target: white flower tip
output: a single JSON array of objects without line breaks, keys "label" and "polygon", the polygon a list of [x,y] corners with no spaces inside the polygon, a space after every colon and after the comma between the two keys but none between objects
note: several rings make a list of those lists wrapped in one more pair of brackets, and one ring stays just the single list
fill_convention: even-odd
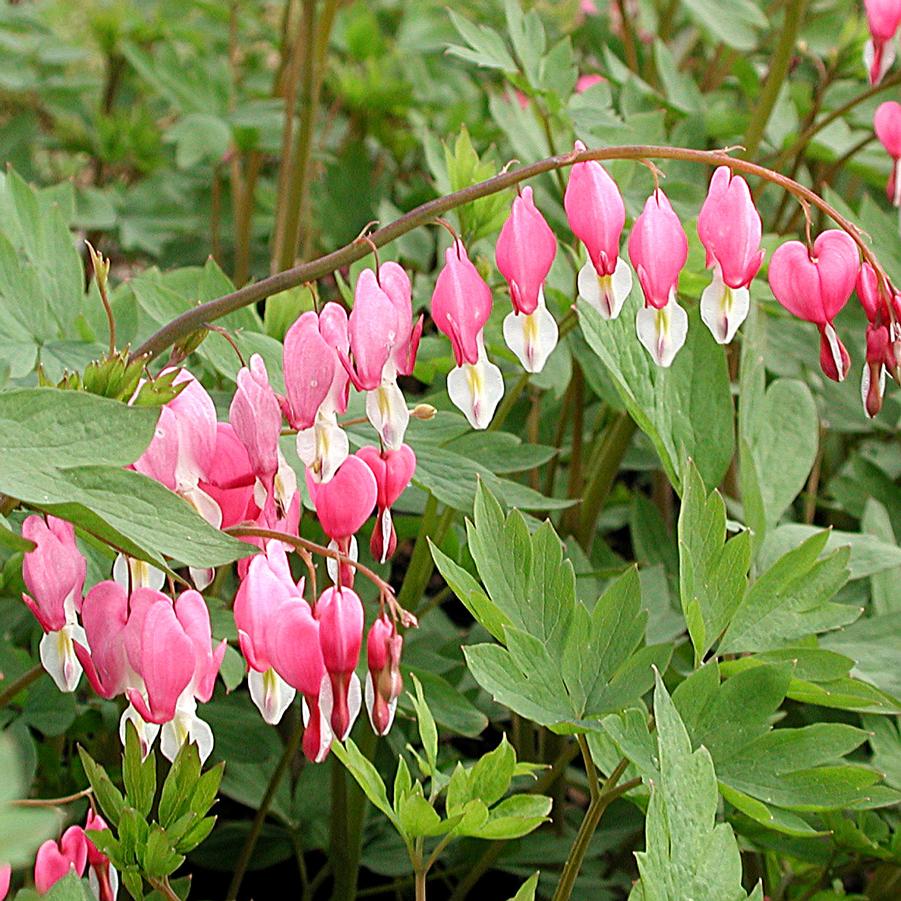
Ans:
[{"label": "white flower tip", "polygon": [[533,314],[521,314],[513,311],[504,318],[503,333],[506,344],[516,355],[526,372],[535,373],[541,372],[557,344],[559,333],[556,321],[545,305],[543,295],[539,293],[539,302]]},{"label": "white flower tip", "polygon": [[717,343],[725,345],[731,342],[740,326],[747,317],[750,305],[750,295],[747,288],[732,289],[726,286],[719,277],[715,276],[713,281],[702,293],[700,305],[701,318],[710,331]]},{"label": "white flower tip", "polygon": [[673,296],[663,308],[646,307],[639,310],[636,316],[636,328],[639,340],[658,365],[664,368],[669,367],[686,340],[688,327],[688,318],[685,310],[678,306]]}]

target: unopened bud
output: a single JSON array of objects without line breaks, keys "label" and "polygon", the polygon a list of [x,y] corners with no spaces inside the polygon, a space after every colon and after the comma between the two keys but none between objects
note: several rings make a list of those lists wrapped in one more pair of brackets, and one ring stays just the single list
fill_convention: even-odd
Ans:
[{"label": "unopened bud", "polygon": [[107,288],[107,282],[110,266],[110,261],[104,258],[102,254],[95,249],[90,242],[85,241],[90,256],[99,291],[105,296]]},{"label": "unopened bud", "polygon": [[413,418],[423,421],[428,421],[434,418],[437,412],[436,408],[430,404],[424,403],[417,404],[412,410],[411,414]]}]

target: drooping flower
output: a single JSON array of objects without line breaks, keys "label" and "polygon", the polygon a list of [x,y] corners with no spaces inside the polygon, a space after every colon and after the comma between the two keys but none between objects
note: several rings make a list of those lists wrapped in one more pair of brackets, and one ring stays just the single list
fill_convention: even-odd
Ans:
[{"label": "drooping flower", "polygon": [[305,729],[302,744],[304,754],[313,762],[322,762],[328,754],[332,739],[330,723],[331,709],[320,702],[331,698],[331,689],[323,658],[319,637],[320,625],[313,616],[308,604],[303,599],[293,599],[282,604],[277,611],[277,627],[273,631],[269,649],[276,671],[291,686],[303,695],[303,717]]},{"label": "drooping flower", "polygon": [[277,397],[270,384],[264,361],[257,353],[251,357],[249,367],[242,368],[237,375],[237,389],[231,404],[229,418],[235,434],[246,450],[251,467],[256,477],[255,502],[260,509],[267,509],[276,503],[281,511],[289,507],[297,490],[296,476],[279,449],[282,415]]},{"label": "drooping flower", "polygon": [[818,236],[811,251],[799,241],[789,241],[779,247],[773,255],[768,272],[770,286],[776,299],[793,315],[817,325],[821,335],[820,363],[824,373],[833,380],[843,381],[851,364],[848,353],[835,331],[833,321],[847,302],[854,288],[860,265],[857,247],[848,234],[840,230],[827,230]]},{"label": "drooping flower", "polygon": [[215,405],[206,390],[189,371],[183,369],[175,376],[174,385],[186,385],[175,398],[167,403],[161,410],[154,437],[146,450],[133,465],[134,469],[160,482],[190,502],[201,516],[217,528],[221,525],[221,512],[218,506],[199,486],[199,482],[206,478],[207,468],[215,453],[217,426]]},{"label": "drooping flower", "polygon": [[556,255],[556,239],[545,219],[535,206],[531,187],[525,187],[521,195],[514,199],[510,215],[501,230],[496,247],[496,262],[499,270],[507,281],[514,309],[505,319],[503,329],[506,342],[528,372],[540,372],[557,343],[558,331],[556,322],[546,307],[543,286]]},{"label": "drooping flower", "polygon": [[367,639],[367,666],[368,670],[365,691],[366,706],[373,729],[379,735],[385,735],[390,730],[403,684],[400,668],[400,660],[404,638],[398,634],[395,624],[382,612],[376,619],[370,629]]},{"label": "drooping flower", "polygon": [[713,282],[703,292],[700,305],[702,318],[719,344],[728,344],[746,317],[750,306],[749,286],[759,270],[765,253],[760,248],[762,224],[746,181],[740,176],[734,175],[728,167],[722,166],[716,169],[711,180],[709,191],[699,215],[697,226],[699,237],[706,250],[707,266],[714,268]]},{"label": "drooping flower", "polygon": [[110,699],[125,692],[133,673],[130,669],[125,644],[125,632],[128,621],[129,606],[127,590],[118,581],[109,580],[96,584],[88,593],[81,608],[86,641],[84,645],[76,642],[75,651],[95,692],[103,698]]},{"label": "drooping flower", "polygon": [[109,827],[103,818],[89,808],[84,828],[87,847],[87,862],[90,869],[88,876],[90,886],[97,901],[115,901],[117,895],[119,882],[118,872],[111,864],[109,858],[98,849],[87,832],[91,830],[99,832],[107,831]]},{"label": "drooping flower", "polygon": [[894,101],[888,101],[881,104],[877,109],[874,116],[874,129],[878,138],[892,159],[892,170],[888,180],[886,190],[889,201],[896,207],[901,207],[901,103]]},{"label": "drooping flower", "polygon": [[[887,373],[898,380],[901,375],[901,329],[893,318],[890,308],[891,300],[880,285],[874,270],[867,261],[861,265],[856,284],[857,294],[868,320],[866,332],[866,359],[862,370],[861,393],[864,409],[868,417],[874,418],[881,409]],[[887,286],[887,290],[891,291],[891,286]]]},{"label": "drooping flower", "polygon": [[43,666],[61,691],[72,692],[77,685],[83,671],[75,652],[74,642],[85,642],[84,631],[78,623],[77,613],[82,608],[82,593],[86,572],[86,561],[76,546],[74,525],[60,519],[33,515],[26,518],[22,527],[22,536],[37,546],[24,554],[22,572],[28,593],[23,595],[23,599],[38,621],[45,634],[40,643],[40,656]]},{"label": "drooping flower", "polygon": [[388,448],[397,448],[402,443],[409,420],[409,412],[403,395],[397,384],[397,376],[412,374],[422,328],[422,316],[414,326],[412,319],[412,290],[409,278],[397,263],[389,262],[380,266],[377,274],[368,268],[361,273],[356,284],[354,306],[349,319],[350,350],[354,358],[352,366],[346,354],[341,358],[356,388],[367,393],[366,406],[367,416],[383,442]]},{"label": "drooping flower", "polygon": [[[632,273],[627,263],[619,256],[620,242],[625,219],[625,207],[619,189],[604,167],[597,160],[574,164],[572,168],[564,197],[564,205],[570,228],[587,249],[589,260],[578,274],[579,294],[606,319],[616,319],[632,287]],[[576,152],[587,149],[580,140],[575,145]]]},{"label": "drooping flower", "polygon": [[385,450],[380,453],[374,446],[366,446],[357,451],[356,455],[365,462],[374,475],[377,486],[377,516],[370,543],[370,550],[374,558],[383,563],[393,554],[396,547],[397,537],[393,524],[390,509],[410,483],[416,468],[416,458],[412,448],[405,444],[397,450]]},{"label": "drooping flower", "polygon": [[451,341],[457,367],[449,373],[447,381],[448,394],[453,402],[464,414],[472,427],[478,429],[486,429],[504,392],[503,378],[499,368],[488,359],[484,345],[483,330],[491,313],[492,301],[491,290],[469,258],[461,240],[456,239],[445,255],[445,264],[438,277],[432,299],[432,315],[436,325]]},{"label": "drooping flower", "polygon": [[237,592],[234,603],[234,615],[241,649],[249,668],[248,683],[251,697],[267,723],[277,724],[295,696],[295,689],[286,683],[275,670],[269,645],[273,631],[279,628],[278,611],[283,603],[292,599],[302,599],[304,581],[294,583],[283,544],[274,541],[268,543],[265,553],[254,556]]},{"label": "drooping flower", "polygon": [[[331,539],[329,547],[336,549],[352,559],[357,559],[357,543],[354,536],[368,518],[376,504],[378,493],[376,480],[371,470],[359,456],[353,455],[347,458],[329,483],[317,483],[307,474],[307,487],[323,530]],[[348,565],[337,566],[334,560],[329,559],[328,570],[333,581],[352,587],[353,583],[353,569]]]},{"label": "drooping flower", "polygon": [[65,831],[59,841],[47,840],[39,848],[36,855],[34,877],[35,887],[39,894],[45,894],[60,880],[73,872],[80,878],[84,875],[88,855],[87,840],[81,826],[72,826]]},{"label": "drooping flower", "polygon": [[11,864],[0,864],[0,901],[4,901],[8,893],[11,879]]},{"label": "drooping flower", "polygon": [[346,409],[350,382],[348,375],[340,361],[339,354],[347,354],[349,347],[347,313],[337,303],[327,303],[319,315],[311,311],[302,314],[286,333],[283,353],[286,394],[283,410],[290,425],[297,430],[297,450],[300,458],[316,481],[328,482],[349,453],[348,437],[337,423],[337,415]]},{"label": "drooping flower", "polygon": [[687,238],[680,222],[663,191],[658,188],[648,199],[629,236],[628,249],[630,260],[637,273],[645,300],[645,307],[637,312],[636,326],[639,339],[658,365],[668,367],[686,340],[688,325],[687,313],[677,304],[676,291],[679,274],[687,259]]},{"label": "drooping flower", "polygon": [[183,592],[174,603],[160,593],[147,589],[140,589],[131,596],[131,612],[125,640],[129,663],[144,682],[144,692],[130,687],[127,698],[144,721],[161,724],[161,751],[167,759],[173,760],[186,739],[197,743],[200,760],[205,760],[213,747],[213,736],[209,726],[196,715],[196,701],[209,701],[226,647],[225,640],[213,650],[209,613],[201,595],[193,590]]},{"label": "drooping flower", "polygon": [[901,21],[901,0],[864,0],[864,4],[871,36],[864,47],[864,59],[871,85],[875,85],[880,82],[893,63],[896,53],[893,41]]},{"label": "drooping flower", "polygon": [[345,740],[360,711],[362,700],[360,682],[355,672],[361,647],[364,622],[363,606],[358,596],[352,589],[339,586],[326,589],[315,604],[314,615],[319,624],[319,637],[323,660],[328,675],[329,697],[325,706],[331,706],[330,720],[332,731],[339,740]]}]

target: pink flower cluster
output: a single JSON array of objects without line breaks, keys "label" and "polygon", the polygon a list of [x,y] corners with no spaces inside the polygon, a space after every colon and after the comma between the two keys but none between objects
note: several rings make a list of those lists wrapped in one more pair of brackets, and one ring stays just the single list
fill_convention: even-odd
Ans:
[{"label": "pink flower cluster", "polygon": [[[107,856],[100,852],[85,830],[101,832],[108,829],[106,822],[94,810],[89,810],[83,827],[71,826],[64,832],[59,840],[47,840],[38,849],[35,860],[34,873],[34,885],[37,892],[43,896],[60,880],[73,873],[79,878],[84,878],[86,871],[93,894],[97,901],[114,901],[117,895],[119,880],[117,871],[111,864]],[[11,866],[0,864],[0,901],[6,898],[11,881]]]},{"label": "pink flower cluster", "polygon": [[[237,566],[241,582],[233,607],[251,695],[267,722],[276,723],[299,691],[307,724],[303,747],[312,760],[323,760],[334,734],[343,740],[359,713],[364,693],[355,672],[363,640],[364,609],[353,588],[357,533],[375,510],[370,549],[383,562],[394,552],[397,540],[390,510],[413,478],[417,459],[402,439],[410,416],[395,379],[412,370],[422,322],[412,323],[409,282],[399,266],[389,263],[380,268],[381,286],[372,271],[359,279],[356,308],[349,318],[337,303],[301,317],[285,338],[285,398],[275,394],[260,356],[239,371],[228,422],[217,422],[214,403],[202,385],[183,369],[174,380],[183,388],[161,411],[153,440],[133,467],[177,492],[214,526],[224,528],[241,523],[298,537],[301,503],[295,474],[278,447],[284,418],[298,430],[297,445],[306,465],[307,490],[335,555],[328,567],[334,585],[309,603],[304,598],[304,581],[294,582],[283,541],[249,538],[262,552]],[[111,579],[97,584],[84,595],[86,564],[76,545],[73,525],[51,517],[30,516],[22,533],[37,546],[24,556],[25,600],[45,632],[41,645],[41,661],[62,691],[74,691],[83,671],[97,694],[107,699],[123,695],[128,702],[120,724],[134,723],[146,752],[159,734],[162,753],[172,760],[185,740],[195,741],[204,760],[213,748],[213,732],[197,714],[197,704],[210,700],[226,647],[213,644],[209,613],[201,593],[211,582],[213,571],[191,570],[195,587],[172,599],[163,592],[165,573],[145,563],[119,556]],[[382,610],[370,630],[365,698],[374,728],[383,735],[390,727],[401,686],[399,663],[402,641],[393,622]],[[337,424],[351,383],[366,391],[369,415],[382,442],[349,455],[347,433]]]},{"label": "pink flower cluster", "polygon": [[871,38],[867,41],[864,50],[864,59],[870,82],[873,86],[879,83],[891,67],[896,57],[896,36],[901,25],[901,0],[864,0],[864,6]]}]

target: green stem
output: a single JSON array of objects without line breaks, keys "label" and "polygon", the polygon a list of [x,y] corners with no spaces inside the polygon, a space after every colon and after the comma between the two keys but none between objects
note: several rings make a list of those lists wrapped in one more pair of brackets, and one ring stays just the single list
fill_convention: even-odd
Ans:
[{"label": "green stem", "polygon": [[439,216],[459,206],[504,190],[544,173],[589,160],[637,160],[664,159],[699,163],[713,167],[726,166],[734,171],[751,175],[775,184],[826,214],[855,241],[864,259],[872,265],[881,281],[888,284],[887,273],[864,239],[859,228],[813,191],[801,184],[757,163],[734,157],[721,150],[706,151],[680,147],[641,145],[624,145],[556,155],[499,175],[420,205],[389,224],[371,233],[366,242],[356,240],[326,255],[278,273],[190,309],[163,326],[133,352],[132,359],[144,354],[151,360],[179,340],[227,314],[302,284],[313,282],[370,254],[372,244],[381,247],[420,226],[431,223]]},{"label": "green stem", "polygon": [[581,514],[575,536],[582,548],[587,552],[590,548],[599,515],[616,478],[621,463],[636,429],[636,424],[627,412],[621,412],[609,423],[602,436],[600,448],[582,495],[580,510]]},{"label": "green stem", "polygon": [[[617,788],[617,784],[628,766],[628,760],[623,759],[606,781],[601,789],[593,796],[566,861],[560,879],[553,897],[553,901],[567,901],[570,897],[585,856],[598,825],[606,809],[613,800],[640,783],[640,779],[631,780]],[[585,759],[588,772],[589,786],[593,780],[597,783],[597,774],[590,753],[586,753]]]},{"label": "green stem", "polygon": [[42,665],[36,665],[21,676],[14,680],[0,695],[0,709],[8,705],[18,694],[29,686],[39,678],[44,671]]},{"label": "green stem", "polygon": [[228,901],[236,901],[245,873],[250,862],[258,839],[273,799],[287,771],[299,748],[303,732],[302,720],[298,719],[298,723],[288,740],[281,758],[271,776],[265,792],[251,826],[250,831],[240,853],[227,894]]},{"label": "green stem", "polygon": [[[332,901],[352,901],[356,898],[361,854],[363,826],[368,802],[363,792],[355,780],[348,781],[345,768],[335,759],[332,775],[333,794],[332,800],[331,860],[334,867],[334,883],[332,891]],[[358,748],[367,759],[372,759],[376,746],[376,734],[367,729],[360,737]]]},{"label": "green stem", "polygon": [[784,20],[777,45],[774,51],[766,80],[750,119],[743,143],[748,157],[756,154],[773,111],[781,88],[787,76],[799,30],[807,5],[807,0],[788,0]]},{"label": "green stem", "polygon": [[517,381],[505,394],[487,430],[492,431],[500,430],[528,383],[530,378],[530,373],[524,371]]},{"label": "green stem", "polygon": [[397,600],[401,607],[408,610],[414,609],[418,606],[434,570],[434,564],[428,542],[428,537],[437,545],[441,543],[451,525],[456,512],[452,507],[447,506],[439,517],[437,513],[437,501],[434,495],[430,495],[422,517],[413,552]]}]

